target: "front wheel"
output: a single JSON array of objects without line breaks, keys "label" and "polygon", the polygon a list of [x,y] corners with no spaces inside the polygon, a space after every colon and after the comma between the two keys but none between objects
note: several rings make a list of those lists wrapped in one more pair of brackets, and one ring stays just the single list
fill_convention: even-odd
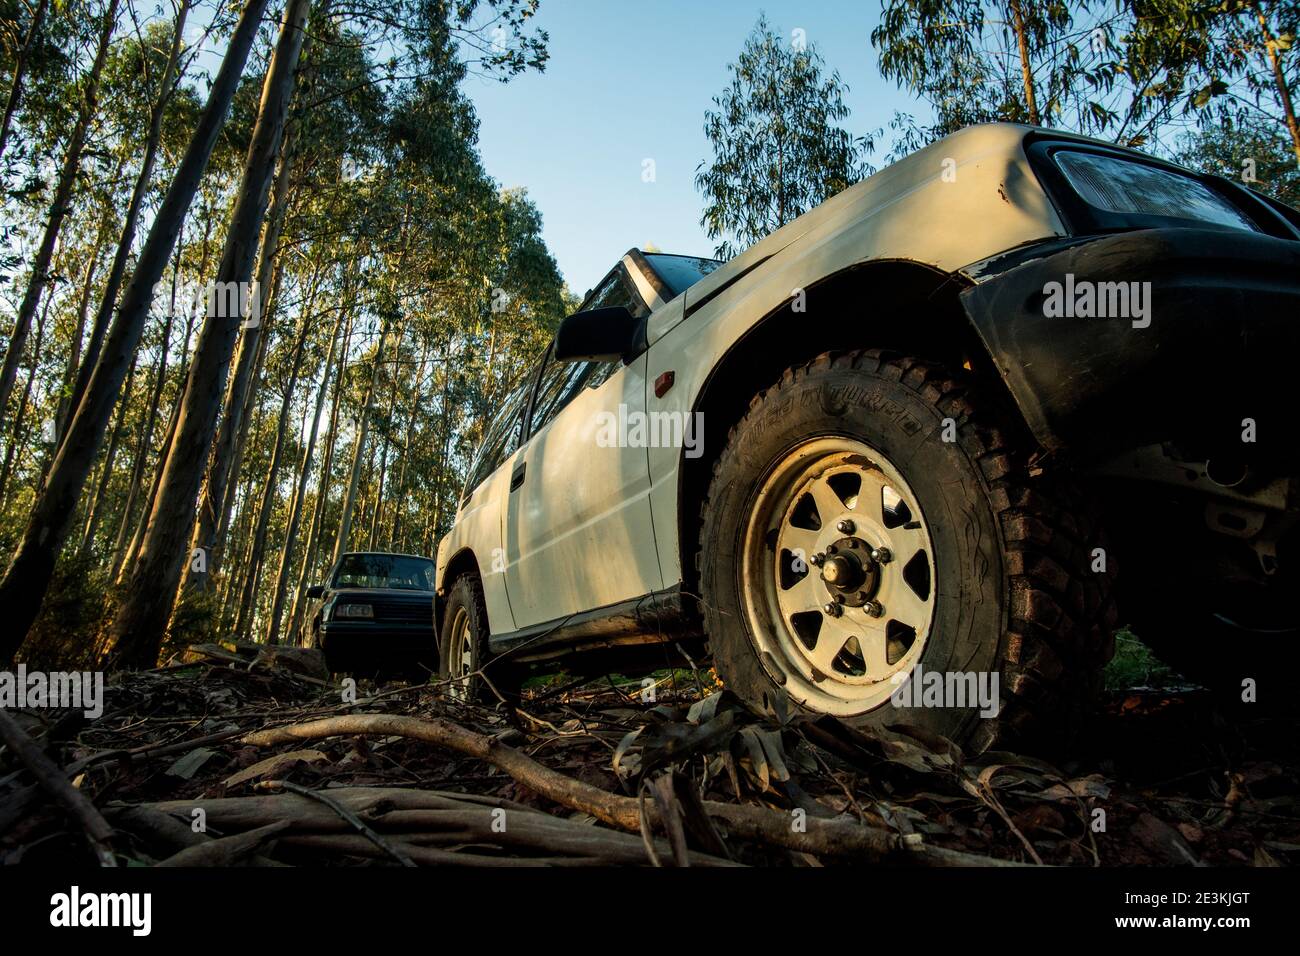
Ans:
[{"label": "front wheel", "polygon": [[1032,476],[996,404],[938,365],[871,352],[826,355],[785,373],[780,382],[756,397],[717,461],[705,506],[698,564],[705,622],[719,675],[741,697],[762,708],[778,689],[805,712],[834,715],[854,725],[911,724],[984,748],[1012,737],[1050,743],[1075,730],[1111,650],[1113,564],[1084,508],[1047,475]]}]

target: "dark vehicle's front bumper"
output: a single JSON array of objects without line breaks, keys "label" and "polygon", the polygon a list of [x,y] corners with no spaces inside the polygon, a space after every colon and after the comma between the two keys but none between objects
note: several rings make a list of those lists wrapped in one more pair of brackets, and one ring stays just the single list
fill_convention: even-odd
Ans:
[{"label": "dark vehicle's front bumper", "polygon": [[[1240,451],[1243,419],[1254,419],[1261,451],[1267,443],[1276,454],[1295,454],[1291,417],[1300,356],[1300,243],[1240,231],[1170,228],[1107,235],[1030,259],[963,292],[963,304],[1035,438],[1048,450],[1066,449],[1079,460],[1094,459],[1152,442],[1173,441],[1207,453],[1233,445]],[[1141,329],[1126,318],[1064,318],[1044,315],[1045,285],[1064,282],[1067,273],[1078,282],[1149,282],[1150,325]]]},{"label": "dark vehicle's front bumper", "polygon": [[437,666],[437,652],[432,624],[418,625],[387,622],[347,621],[332,621],[321,624],[320,644],[330,671],[367,675],[378,673],[433,671]]}]

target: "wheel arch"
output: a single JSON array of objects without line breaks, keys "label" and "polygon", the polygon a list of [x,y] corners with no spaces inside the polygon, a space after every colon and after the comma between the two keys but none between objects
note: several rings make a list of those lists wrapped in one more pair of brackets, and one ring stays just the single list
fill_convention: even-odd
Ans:
[{"label": "wheel arch", "polygon": [[441,627],[449,586],[462,574],[471,573],[482,579],[482,574],[475,554],[471,547],[464,546],[450,557],[443,571],[435,593],[434,623],[435,629],[435,641],[441,654]]},{"label": "wheel arch", "polygon": [[[804,288],[803,310],[797,311],[794,297],[781,302],[737,340],[714,366],[695,398],[692,411],[704,414],[710,434],[725,436],[743,418],[753,397],[777,381],[787,368],[831,350],[878,347],[971,370],[1004,395],[1011,407],[1017,409],[980,336],[962,306],[959,295],[973,283],[967,278],[912,260],[875,260],[846,268]],[[697,592],[698,584],[694,558],[699,542],[699,507],[705,498],[714,465],[726,441],[705,442],[705,453],[693,459],[682,453],[678,471],[677,533],[683,583],[686,592]],[[886,319],[868,327],[852,319],[867,312]],[[835,321],[817,321],[822,316],[835,316]]]}]

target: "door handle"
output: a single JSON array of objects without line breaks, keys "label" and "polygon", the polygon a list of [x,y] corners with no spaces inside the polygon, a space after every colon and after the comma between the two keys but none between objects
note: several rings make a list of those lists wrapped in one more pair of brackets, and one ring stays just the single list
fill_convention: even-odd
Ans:
[{"label": "door handle", "polygon": [[526,462],[521,460],[513,469],[511,474],[510,491],[513,492],[522,486],[525,478],[526,466]]}]

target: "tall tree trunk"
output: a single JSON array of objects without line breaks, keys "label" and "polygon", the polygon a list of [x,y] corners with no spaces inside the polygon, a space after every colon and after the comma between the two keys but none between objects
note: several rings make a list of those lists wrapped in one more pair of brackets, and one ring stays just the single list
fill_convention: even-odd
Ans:
[{"label": "tall tree trunk", "polygon": [[415,373],[408,411],[407,424],[403,431],[403,443],[401,451],[401,463],[394,500],[393,517],[391,526],[390,541],[396,549],[405,550],[404,525],[405,510],[403,506],[406,491],[407,471],[410,453],[411,437],[415,430],[416,412],[421,406],[424,370],[428,361],[429,348],[427,340],[422,346],[421,357]]},{"label": "tall tree trunk", "polygon": [[171,337],[176,311],[176,287],[180,269],[181,255],[184,244],[183,237],[177,244],[173,268],[173,276],[169,306],[161,334],[159,358],[156,366],[150,391],[148,410],[137,436],[135,453],[125,501],[113,550],[111,573],[115,579],[126,546],[129,530],[133,525],[132,518],[143,480],[149,452],[165,385]]},{"label": "tall tree trunk", "polygon": [[385,317],[373,362],[371,375],[362,409],[359,416],[348,489],[342,504],[339,530],[331,562],[335,564],[346,550],[364,462],[364,456],[369,423],[382,364],[386,341],[391,327],[392,313],[388,312]]},{"label": "tall tree trunk", "polygon": [[17,462],[19,454],[25,443],[24,425],[30,402],[31,393],[37,373],[50,307],[48,299],[37,322],[32,369],[25,382],[14,418],[4,461],[0,469],[0,501],[4,500],[13,469]]},{"label": "tall tree trunk", "polygon": [[1021,65],[1022,79],[1029,121],[1033,125],[1042,125],[1036,101],[1036,94],[1027,31],[1021,6],[1022,0],[1008,0],[1012,16],[1014,29],[1016,34]]},{"label": "tall tree trunk", "polygon": [[[214,578],[222,561],[224,542],[219,532],[224,532],[228,511],[226,505],[227,490],[237,455],[236,446],[243,434],[243,414],[253,376],[252,372],[266,334],[270,309],[264,308],[256,324],[245,328],[240,336],[233,370],[226,390],[221,421],[209,461],[191,540],[191,549],[202,548],[209,555],[207,573],[199,573],[191,569],[186,578],[186,587],[205,589]],[[283,154],[275,180],[265,233],[260,247],[256,276],[258,294],[268,293],[265,300],[269,304],[272,276],[280,237],[289,201],[293,160],[293,135],[286,137]]]},{"label": "tall tree trunk", "polygon": [[[191,365],[177,431],[164,470],[164,476],[126,596],[114,619],[113,642],[116,660],[127,666],[151,667],[156,663],[183,566],[190,557],[187,548],[204,465],[210,449],[241,315],[207,317]],[[288,0],[277,45],[266,74],[261,103],[221,263],[217,275],[218,288],[244,288],[249,281],[291,93],[310,0]]]},{"label": "tall tree trunk", "polygon": [[0,631],[0,667],[12,661],[39,610],[72,521],[74,510],[107,428],[131,356],[136,351],[154,288],[164,271],[184,215],[190,205],[224,122],[251,45],[259,28],[267,0],[248,0],[211,88],[204,111],[154,220],[99,361],[38,499],[18,547],[0,585],[0,617],[6,624]]},{"label": "tall tree trunk", "polygon": [[369,533],[369,550],[378,550],[378,536],[381,530],[383,511],[385,483],[388,464],[388,456],[391,444],[392,416],[396,406],[398,382],[398,377],[394,373],[388,404],[389,419],[387,428],[385,429],[377,473],[375,492],[375,503]]},{"label": "tall tree trunk", "polygon": [[[70,410],[77,407],[88,385],[93,368],[97,362],[118,296],[136,234],[140,215],[152,176],[161,140],[162,124],[181,50],[184,26],[189,8],[189,0],[183,0],[177,14],[168,58],[161,81],[158,96],[152,108],[148,135],[142,164],[136,178],[112,264],[109,271],[84,356],[68,404]],[[59,434],[61,442],[65,430],[61,421]]]},{"label": "tall tree trunk", "polygon": [[[215,531],[215,540],[221,543],[221,547],[212,555],[214,561],[209,568],[211,576],[214,580],[224,565],[227,537],[232,509],[236,498],[236,478],[242,467],[249,436],[256,432],[241,426],[236,436],[233,457],[229,466],[225,489],[222,494],[217,514],[218,520]],[[240,419],[246,422],[257,406],[259,383],[263,382],[263,374],[266,358],[270,348],[271,338],[269,334],[263,334],[260,339]],[[264,321],[268,321],[276,314],[282,271],[282,266],[278,259],[269,291],[266,299],[267,305]]]},{"label": "tall tree trunk", "polygon": [[285,588],[290,572],[295,541],[297,535],[322,413],[329,386],[330,372],[344,319],[344,311],[340,310],[332,335],[317,394],[311,428],[304,448],[297,486],[292,500],[279,567],[274,587],[265,643],[273,645],[278,643],[281,615],[283,608]]},{"label": "tall tree trunk", "polygon": [[242,638],[249,632],[256,602],[256,593],[262,565],[270,519],[277,497],[278,474],[284,451],[293,396],[296,392],[303,349],[311,324],[310,303],[300,319],[300,330],[295,343],[291,361],[291,370],[277,424],[276,433],[252,538],[252,560],[245,578],[235,630],[236,637]]},{"label": "tall tree trunk", "polygon": [[15,60],[13,77],[2,120],[0,120],[0,156],[4,154],[14,117],[21,99],[27,65],[33,49],[42,29],[48,5],[48,0],[40,0],[23,44]]},{"label": "tall tree trunk", "polygon": [[307,585],[308,576],[316,564],[320,538],[329,497],[329,488],[338,428],[339,416],[352,329],[352,317],[349,309],[335,382],[330,414],[329,435],[320,471],[309,532],[298,577],[297,587],[294,592],[287,641],[291,644],[299,644],[298,636],[306,603],[303,592]]},{"label": "tall tree trunk", "polygon": [[86,84],[79,113],[68,142],[42,238],[34,257],[26,290],[18,311],[3,362],[0,366],[0,414],[7,406],[21,356],[41,298],[50,277],[50,267],[62,224],[70,208],[86,137],[96,112],[100,80],[116,21],[118,0],[109,0],[99,37],[95,56]]},{"label": "tall tree trunk", "polygon": [[102,517],[102,512],[117,453],[125,426],[125,419],[130,406],[130,401],[137,363],[138,354],[133,356],[126,378],[121,400],[118,404],[116,424],[112,429],[99,481],[88,507],[86,523],[80,549],[82,555],[88,555],[92,548],[98,525]]}]

